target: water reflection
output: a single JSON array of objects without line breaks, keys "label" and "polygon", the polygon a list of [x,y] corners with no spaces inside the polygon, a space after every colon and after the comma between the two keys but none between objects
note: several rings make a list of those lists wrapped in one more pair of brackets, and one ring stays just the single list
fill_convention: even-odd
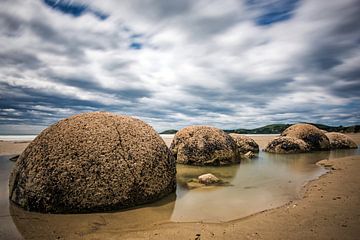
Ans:
[{"label": "water reflection", "polygon": [[[310,153],[296,154],[275,154],[260,152],[256,158],[248,161],[244,161],[239,165],[235,165],[224,167],[205,167],[205,168],[182,165],[177,166],[178,171],[177,176],[179,186],[177,189],[177,197],[171,221],[195,221],[216,222],[227,221],[246,216],[271,208],[278,207],[289,201],[297,198],[302,187],[308,181],[316,178],[325,173],[326,170],[314,164],[319,160],[343,157],[358,154],[359,150],[339,150],[330,152],[326,151]],[[210,187],[191,189],[186,188],[186,182],[204,173],[211,173],[224,180],[230,182],[230,186],[222,187]]]},{"label": "water reflection", "polygon": [[131,231],[149,228],[155,224],[169,221],[173,211],[176,197],[174,193],[171,195],[152,204],[149,204],[133,209],[108,213],[80,214],[46,214],[26,211],[12,203],[10,205],[10,212],[14,223],[21,234],[26,239],[75,239],[84,237],[94,239],[92,238],[104,239],[107,234],[115,233],[119,237],[123,233]]},{"label": "water reflection", "polygon": [[[0,216],[0,239],[54,239],[58,238],[75,239],[87,238],[94,239],[119,238],[122,234],[137,230],[144,230],[151,228],[154,224],[171,221],[188,222],[198,221],[213,222],[227,221],[243,217],[270,208],[279,206],[298,197],[299,189],[308,181],[316,178],[326,171],[313,163],[319,160],[337,158],[359,154],[360,150],[356,149],[288,155],[260,152],[256,158],[248,161],[244,161],[239,165],[219,167],[200,167],[181,165],[177,165],[177,178],[178,186],[176,194],[171,195],[155,203],[128,210],[108,213],[82,214],[44,214],[25,211],[12,204],[9,205],[8,194],[8,179],[10,170],[14,163],[9,161],[8,157],[0,156]],[[196,178],[203,173],[212,173],[223,180],[229,182],[228,186],[203,187],[194,189],[187,188],[186,183],[191,179]]]}]

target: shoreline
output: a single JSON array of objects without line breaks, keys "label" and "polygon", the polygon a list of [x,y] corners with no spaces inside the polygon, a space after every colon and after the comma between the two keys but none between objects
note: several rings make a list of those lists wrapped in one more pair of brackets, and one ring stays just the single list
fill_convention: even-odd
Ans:
[{"label": "shoreline", "polygon": [[[305,239],[309,238],[316,239],[356,239],[360,233],[358,227],[360,223],[360,186],[360,176],[353,180],[353,175],[360,170],[360,155],[347,157],[320,161],[316,165],[324,163],[331,166],[332,169],[318,178],[310,181],[302,187],[301,197],[297,200],[291,201],[281,206],[269,209],[241,218],[219,223],[185,222],[169,222],[156,224],[153,229],[145,229],[142,231],[135,231],[121,236],[125,238],[146,239],[195,239],[197,235],[208,239]],[[357,168],[351,170],[351,174],[346,174],[346,179],[342,170],[349,169],[349,165]],[[349,193],[355,193],[354,197],[346,194],[352,186],[355,190]],[[343,187],[339,182],[345,181],[348,184],[344,191]],[[347,203],[339,205],[335,202],[342,201]],[[336,186],[328,184],[336,182]],[[336,208],[329,208],[329,206],[336,206]]]},{"label": "shoreline", "polygon": [[[216,223],[192,222],[158,222],[140,229],[123,232],[115,228],[105,231],[100,230],[82,237],[78,236],[79,239],[92,239],[96,238],[113,239],[121,238],[126,239],[201,239],[246,239],[305,239],[309,238],[320,239],[355,239],[360,233],[358,227],[360,223],[360,174],[360,155],[346,157],[329,160],[320,160],[315,164],[329,170],[325,174],[304,184],[300,189],[298,199],[288,202],[284,205],[268,209],[237,219]],[[10,155],[17,154],[23,150],[30,141],[23,142],[13,141],[0,141],[0,155]],[[260,139],[260,148],[273,136],[264,139],[264,136],[258,136],[257,143]],[[359,145],[360,139],[360,134],[352,134],[351,136]]]}]

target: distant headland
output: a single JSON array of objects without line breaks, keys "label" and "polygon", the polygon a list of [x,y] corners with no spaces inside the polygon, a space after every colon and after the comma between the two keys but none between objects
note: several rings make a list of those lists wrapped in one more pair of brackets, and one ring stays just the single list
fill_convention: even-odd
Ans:
[{"label": "distant headland", "polygon": [[[224,129],[224,131],[228,133],[249,134],[279,134],[287,128],[294,124],[271,124],[269,125],[263,126],[258,128],[250,129],[239,128],[237,129]],[[330,126],[322,124],[308,123],[313,125],[322,130],[324,130],[330,132],[356,133],[360,132],[360,125],[344,126]],[[160,132],[160,134],[176,134],[178,130],[174,129],[171,129]]]}]

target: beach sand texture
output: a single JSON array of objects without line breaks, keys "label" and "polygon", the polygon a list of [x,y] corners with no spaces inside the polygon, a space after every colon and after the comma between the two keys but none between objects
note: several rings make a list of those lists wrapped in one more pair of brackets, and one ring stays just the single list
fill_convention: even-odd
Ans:
[{"label": "beach sand texture", "polygon": [[[101,227],[87,235],[79,236],[79,239],[358,239],[360,235],[360,174],[360,155],[331,160],[324,160],[317,163],[328,168],[330,172],[304,186],[302,198],[275,209],[268,210],[248,217],[228,222],[220,223],[162,223],[134,231],[117,231],[116,226],[110,231],[102,231]],[[0,143],[0,155],[18,154],[26,147],[26,143],[5,142]],[[275,136],[252,136],[262,149]],[[348,134],[359,146],[360,142],[360,134]],[[168,143],[169,139],[164,139]]]}]

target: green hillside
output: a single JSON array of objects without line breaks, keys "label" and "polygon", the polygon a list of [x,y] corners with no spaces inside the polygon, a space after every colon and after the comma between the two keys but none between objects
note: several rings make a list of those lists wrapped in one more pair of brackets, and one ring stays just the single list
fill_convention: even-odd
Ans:
[{"label": "green hillside", "polygon": [[[225,129],[224,131],[228,133],[249,134],[279,134],[287,128],[293,124],[271,124],[262,127],[251,129],[245,129],[241,128],[237,129]],[[309,123],[319,128],[320,129],[330,132],[338,132],[351,133],[355,133],[360,132],[360,125],[346,126],[348,127],[340,126],[330,126],[322,124],[319,124]],[[174,129],[170,129],[172,130],[167,130],[160,133],[161,134],[174,134],[178,131]]]}]

